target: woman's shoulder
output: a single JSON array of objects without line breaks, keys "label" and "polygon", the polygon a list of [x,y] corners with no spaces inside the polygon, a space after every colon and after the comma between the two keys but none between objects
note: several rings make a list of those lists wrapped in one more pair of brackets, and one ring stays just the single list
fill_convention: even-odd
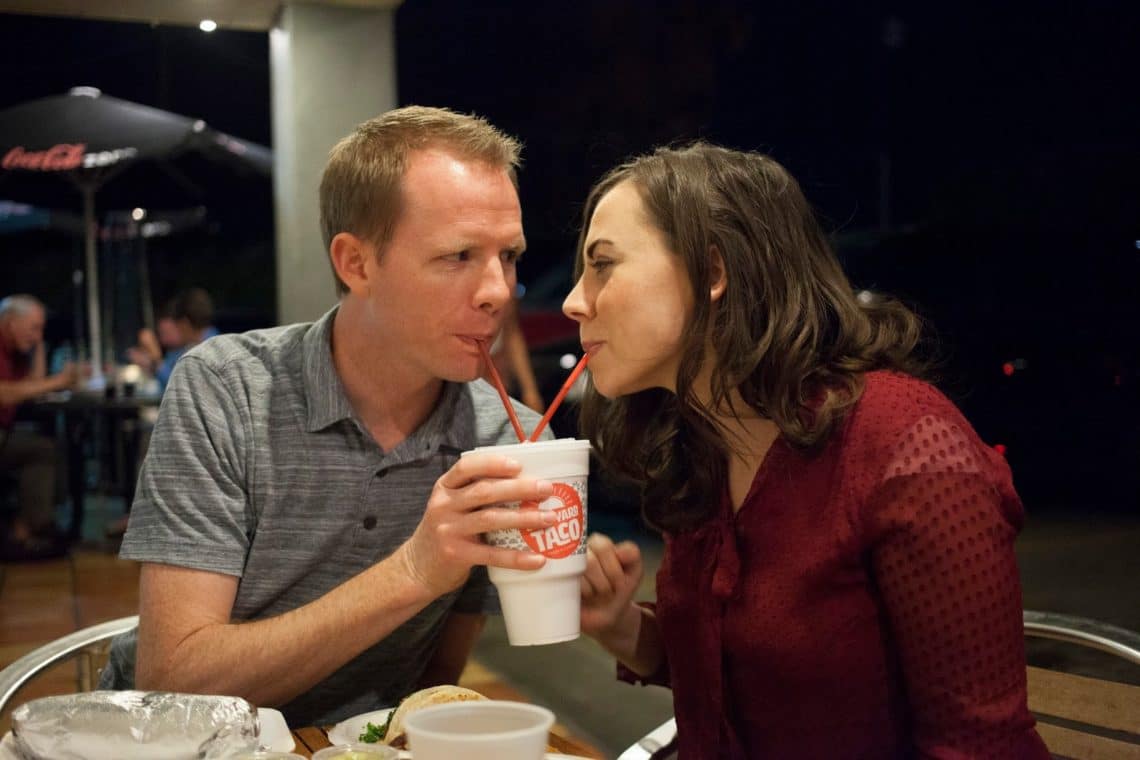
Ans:
[{"label": "woman's shoulder", "polygon": [[865,374],[862,394],[849,415],[844,438],[848,446],[855,446],[870,455],[884,454],[899,442],[900,438],[927,422],[961,431],[968,436],[974,435],[972,429],[956,406],[945,395],[929,382],[895,371],[875,371]]},{"label": "woman's shoulder", "polygon": [[863,391],[855,407],[855,411],[865,424],[885,426],[891,428],[901,424],[905,426],[925,416],[950,416],[958,418],[962,415],[953,402],[949,399],[931,383],[901,372],[886,370],[867,373],[864,377]]}]

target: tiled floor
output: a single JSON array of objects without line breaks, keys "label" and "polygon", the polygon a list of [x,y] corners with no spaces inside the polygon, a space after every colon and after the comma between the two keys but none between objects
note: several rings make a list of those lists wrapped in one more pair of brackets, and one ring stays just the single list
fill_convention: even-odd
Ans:
[{"label": "tiled floor", "polygon": [[[0,583],[0,667],[7,665],[33,649],[51,640],[96,623],[137,613],[137,563],[122,561],[104,551],[81,550],[73,552],[70,558],[38,563],[5,565]],[[64,663],[37,678],[12,701],[17,704],[35,697],[75,691],[76,665]],[[0,714],[0,730],[7,731],[9,716],[7,712]]]}]

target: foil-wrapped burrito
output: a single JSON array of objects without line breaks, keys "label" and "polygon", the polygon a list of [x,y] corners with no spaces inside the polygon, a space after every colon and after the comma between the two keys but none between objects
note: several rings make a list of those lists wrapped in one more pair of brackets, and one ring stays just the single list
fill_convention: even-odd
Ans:
[{"label": "foil-wrapped burrito", "polygon": [[17,754],[25,760],[218,760],[258,747],[259,724],[256,710],[242,698],[139,691],[96,691],[78,694],[37,699],[20,706],[12,713],[12,736]]}]

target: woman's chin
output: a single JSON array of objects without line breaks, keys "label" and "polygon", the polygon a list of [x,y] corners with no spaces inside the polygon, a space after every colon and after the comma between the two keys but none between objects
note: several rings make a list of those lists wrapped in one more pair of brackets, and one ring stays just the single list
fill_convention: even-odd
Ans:
[{"label": "woman's chin", "polygon": [[596,374],[592,379],[595,390],[601,395],[609,400],[615,400],[621,397],[628,396],[637,393],[650,387],[649,385],[642,383],[621,382],[620,380],[607,382],[605,378],[599,378]]},{"label": "woman's chin", "polygon": [[592,373],[591,380],[595,391],[608,400],[614,400],[627,393],[618,386],[611,382],[606,382],[606,378],[600,378],[596,373]]}]

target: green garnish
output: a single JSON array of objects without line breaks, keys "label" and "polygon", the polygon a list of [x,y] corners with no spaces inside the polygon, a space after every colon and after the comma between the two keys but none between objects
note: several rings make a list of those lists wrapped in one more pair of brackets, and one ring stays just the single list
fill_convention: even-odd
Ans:
[{"label": "green garnish", "polygon": [[359,741],[366,743],[377,743],[384,739],[388,725],[387,723],[383,726],[378,726],[370,722],[366,723],[366,730],[358,736]]},{"label": "green garnish", "polygon": [[366,723],[366,730],[358,736],[358,741],[365,743],[377,743],[385,739],[393,717],[399,705],[398,702],[396,707],[391,709],[383,726],[378,726],[370,722]]}]

